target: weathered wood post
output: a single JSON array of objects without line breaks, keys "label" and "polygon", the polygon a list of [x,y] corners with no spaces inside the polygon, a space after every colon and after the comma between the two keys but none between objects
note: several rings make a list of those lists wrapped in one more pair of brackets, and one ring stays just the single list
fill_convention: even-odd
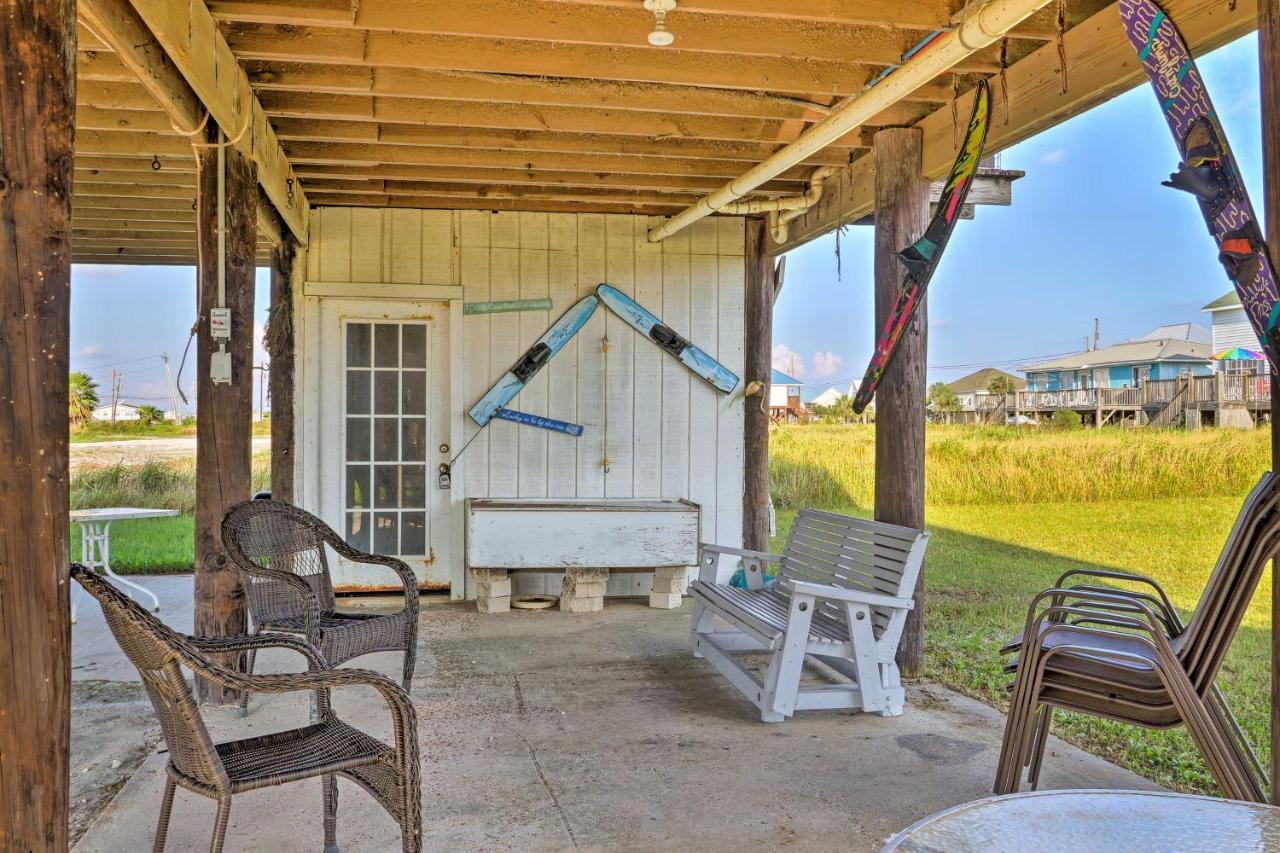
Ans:
[{"label": "weathered wood post", "polygon": [[[1280,0],[1258,0],[1261,113],[1264,175],[1264,217],[1267,228],[1266,236],[1274,263],[1280,250]],[[1280,806],[1280,754],[1280,584],[1273,579],[1272,590],[1271,729],[1271,802]],[[1271,374],[1271,424],[1272,470],[1280,470],[1280,430],[1276,427],[1280,419],[1280,377]]]},{"label": "weathered wood post", "polygon": [[295,503],[294,479],[295,403],[294,382],[295,356],[293,277],[297,251],[292,241],[286,238],[273,252],[271,268],[270,312],[267,330],[267,346],[270,357],[271,440],[271,490],[274,500]]},{"label": "weathered wood post", "polygon": [[[246,626],[244,596],[238,573],[223,551],[220,533],[221,520],[229,507],[251,496],[251,454],[253,315],[256,242],[257,184],[254,165],[231,146],[221,149],[225,158],[224,195],[225,305],[230,311],[230,338],[223,342],[231,360],[231,382],[215,384],[210,375],[220,342],[211,335],[211,314],[219,305],[219,155],[217,147],[201,147],[197,153],[197,210],[199,302],[200,319],[197,340],[197,444],[195,534],[195,634],[203,636],[226,636],[244,633]],[[200,680],[196,690],[201,701],[232,703],[238,699],[234,692]]]},{"label": "weathered wood post", "polygon": [[75,122],[76,9],[74,0],[0,0],[0,850],[63,850],[67,848],[70,733],[70,628],[68,558],[68,403],[71,200]]},{"label": "weathered wood post", "polygon": [[744,472],[743,547],[755,550],[767,550],[769,542],[769,427],[768,406],[770,390],[773,309],[775,290],[775,263],[769,252],[769,237],[764,219],[747,221],[745,320],[745,357],[744,382],[760,381],[764,384],[759,393],[745,398],[744,429]]},{"label": "weathered wood post", "polygon": [[[922,301],[915,318],[903,334],[896,353],[879,384],[876,396],[875,519],[916,528],[924,527],[924,490],[927,321],[926,306]],[[923,234],[929,215],[928,192],[930,183],[921,175],[922,131],[912,128],[885,128],[874,135],[875,177],[875,237],[874,241],[875,327],[877,335],[900,292],[904,271],[895,254]],[[922,573],[916,587],[915,606],[908,618],[898,652],[898,662],[904,677],[919,677],[923,672],[924,626],[924,581]]]}]

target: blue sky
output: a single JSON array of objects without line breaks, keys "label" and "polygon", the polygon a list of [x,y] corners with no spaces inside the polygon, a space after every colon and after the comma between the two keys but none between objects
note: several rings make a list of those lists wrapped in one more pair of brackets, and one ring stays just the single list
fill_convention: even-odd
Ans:
[{"label": "blue sky", "polygon": [[[1160,186],[1177,162],[1177,150],[1146,84],[1003,153],[1001,166],[1028,172],[1015,186],[1013,208],[981,207],[975,220],[961,222],[929,289],[929,380],[948,380],[987,365],[1009,368],[1033,358],[1079,350],[1098,317],[1104,345],[1140,335],[1161,324],[1191,321],[1209,325],[1200,307],[1230,288],[1193,199]],[[196,311],[193,268],[76,266],[72,271],[72,368],[93,374],[107,398],[112,368],[122,373],[124,399],[170,408],[160,354],[169,352],[175,373]],[[862,376],[872,345],[871,228],[847,228],[841,239],[843,279],[838,280],[832,234],[790,253],[786,285],[775,310],[775,366],[789,371],[793,364],[812,392]],[[1199,60],[1256,204],[1261,204],[1261,161],[1256,36],[1250,35]],[[268,296],[266,271],[259,270],[255,309],[258,326],[264,323]],[[191,397],[194,368],[192,353],[181,381]],[[255,361],[265,361],[259,342]]]},{"label": "blue sky", "polygon": [[[960,222],[929,290],[929,381],[950,380],[989,364],[1009,369],[1036,356],[1079,351],[1098,317],[1104,346],[1140,335],[1161,324],[1192,321],[1208,327],[1209,317],[1198,309],[1231,288],[1193,198],[1159,185],[1177,165],[1178,152],[1150,89],[1146,84],[1002,153],[1000,166],[1028,173],[1014,184],[1012,208],[980,207],[975,220]],[[837,279],[834,235],[814,241],[788,255],[787,282],[775,308],[775,367],[785,370],[794,362],[809,385],[806,397],[835,382],[843,388],[864,372],[873,344],[872,229],[855,226],[841,236],[842,280]],[[1256,205],[1262,205],[1260,115],[1256,35],[1250,35],[1198,60]]]}]

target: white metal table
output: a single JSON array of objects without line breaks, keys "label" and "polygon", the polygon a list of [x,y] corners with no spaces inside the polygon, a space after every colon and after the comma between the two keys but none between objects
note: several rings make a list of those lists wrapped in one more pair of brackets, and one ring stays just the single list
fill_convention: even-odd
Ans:
[{"label": "white metal table", "polygon": [[[101,569],[105,574],[121,585],[131,588],[150,597],[155,611],[159,611],[160,605],[156,595],[140,585],[117,575],[110,566],[110,525],[116,521],[170,517],[179,515],[177,510],[121,507],[117,508],[99,508],[72,511],[70,515],[71,522],[80,524],[82,537],[81,563],[93,570]],[[78,585],[73,585],[72,606],[72,623],[76,621],[77,598],[79,591]]]},{"label": "white metal table", "polygon": [[1280,808],[1252,803],[1156,791],[1090,790],[1055,790],[995,796],[954,807],[924,819],[890,839],[883,853],[917,853],[943,851],[980,851],[984,853],[1053,853],[1071,851],[1104,851],[1117,853],[1159,851],[1215,851],[1280,851]]}]

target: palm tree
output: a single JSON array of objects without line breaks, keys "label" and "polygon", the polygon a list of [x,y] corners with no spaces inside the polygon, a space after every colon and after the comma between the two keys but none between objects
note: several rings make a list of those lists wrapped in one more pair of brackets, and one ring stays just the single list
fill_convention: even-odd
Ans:
[{"label": "palm tree", "polygon": [[69,416],[73,425],[82,425],[92,417],[92,413],[99,403],[98,387],[96,382],[88,375],[82,372],[70,372],[69,377]]},{"label": "palm tree", "polygon": [[163,413],[160,409],[153,405],[143,405],[138,408],[138,419],[144,426],[150,426],[165,419]]},{"label": "palm tree", "polygon": [[990,380],[987,390],[993,394],[1008,394],[1016,391],[1016,386],[1013,378],[1005,374],[996,374]]},{"label": "palm tree", "polygon": [[960,410],[961,406],[959,398],[951,388],[945,382],[935,382],[928,390],[928,402],[936,411],[944,416],[946,422],[950,423],[952,414]]}]

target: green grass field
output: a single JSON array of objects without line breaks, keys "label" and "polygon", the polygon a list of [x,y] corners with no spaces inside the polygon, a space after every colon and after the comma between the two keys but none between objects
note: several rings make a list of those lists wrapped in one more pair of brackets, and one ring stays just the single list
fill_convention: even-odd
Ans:
[{"label": "green grass field", "polygon": [[[934,533],[926,563],[927,675],[993,705],[1002,705],[1007,682],[997,648],[1021,627],[1030,598],[1071,567],[1094,566],[1147,573],[1159,579],[1184,614],[1193,608],[1245,493],[1268,466],[1268,433],[1215,431],[1188,433],[1113,430],[1042,433],[996,428],[930,427],[927,441],[928,526]],[[176,518],[121,522],[112,529],[112,567],[128,573],[191,571],[195,477],[192,464],[152,463],[139,466],[91,469],[77,473],[72,486],[73,507],[136,505],[174,508],[188,513]],[[805,426],[776,429],[771,439],[773,491],[779,511],[779,548],[797,508],[810,505],[867,516],[872,505],[874,431],[862,426]],[[1217,793],[1189,737],[1183,731],[1149,732],[1091,718],[1059,714],[1058,734],[1173,789]],[[1255,745],[1265,751],[1268,742],[1270,575],[1265,577],[1221,675],[1221,683]],[[267,457],[255,457],[254,489],[267,487]],[[79,530],[73,530],[73,557],[79,554]]]},{"label": "green grass field", "polygon": [[[1158,578],[1185,616],[1194,606],[1245,494],[1267,465],[1267,433],[1211,432],[1184,434],[1109,431],[1043,435],[1000,430],[989,448],[990,430],[930,427],[927,457],[927,526],[934,532],[925,566],[927,675],[993,705],[1003,706],[1007,682],[997,648],[1021,628],[1030,598],[1071,567],[1090,566],[1141,572]],[[865,516],[870,511],[873,434],[870,428],[809,426],[776,430],[772,444],[775,499],[780,508],[776,548],[780,548],[797,506],[819,506]],[[1056,733],[1168,787],[1217,794],[1214,782],[1185,731],[1152,732],[1083,716],[1059,714]],[[1269,674],[1270,574],[1263,580],[1219,680],[1254,744],[1266,754],[1269,731]]]}]

